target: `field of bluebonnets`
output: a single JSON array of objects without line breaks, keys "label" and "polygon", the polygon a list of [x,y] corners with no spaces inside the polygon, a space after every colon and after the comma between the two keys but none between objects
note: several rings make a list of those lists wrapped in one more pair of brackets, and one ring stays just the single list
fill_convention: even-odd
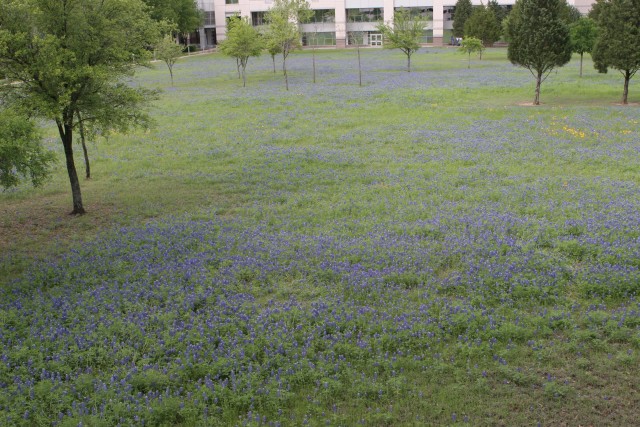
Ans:
[{"label": "field of bluebonnets", "polygon": [[[2,269],[6,274],[0,294],[0,425],[112,426],[287,425],[631,425],[638,422],[640,346],[640,117],[637,105],[619,106],[622,84],[619,74],[600,75],[588,70],[579,80],[577,59],[549,77],[542,87],[542,106],[532,108],[533,80],[527,71],[509,65],[505,50],[491,50],[468,70],[465,56],[450,49],[423,49],[414,56],[414,71],[406,74],[401,53],[378,50],[363,50],[363,87],[358,86],[356,51],[317,51],[317,84],[312,84],[312,52],[295,53],[289,61],[291,91],[285,92],[281,74],[273,74],[269,56],[250,61],[246,89],[237,78],[234,61],[215,54],[184,59],[177,64],[174,88],[164,67],[140,71],[133,84],[165,89],[152,112],[158,123],[153,130],[91,143],[93,178],[82,183],[89,215],[73,219],[63,214],[71,204],[62,166],[48,186],[4,193]],[[631,102],[640,97],[637,82],[631,83]],[[53,131],[49,143],[58,151]]]}]

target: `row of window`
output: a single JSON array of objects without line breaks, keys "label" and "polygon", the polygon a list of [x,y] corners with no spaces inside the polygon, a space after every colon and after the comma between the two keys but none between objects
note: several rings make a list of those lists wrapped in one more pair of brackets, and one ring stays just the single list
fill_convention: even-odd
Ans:
[{"label": "row of window", "polygon": [[[383,22],[383,8],[361,8],[359,9],[346,9],[346,19],[348,23],[367,22]],[[312,23],[335,23],[335,9],[318,9],[312,11],[314,12],[309,22]],[[396,8],[399,9],[408,9],[412,15],[421,17],[426,20],[430,19],[433,12],[433,8],[422,8],[416,7],[414,8]],[[251,20],[254,26],[266,25],[267,23],[265,18],[267,13],[266,11],[251,12]]]},{"label": "row of window", "polygon": [[[383,12],[383,8],[359,8],[357,9],[346,9],[346,19],[347,23],[369,23],[382,22],[384,17]],[[315,9],[309,23],[335,23],[335,9]],[[426,21],[431,20],[433,15],[433,7],[412,7],[410,8],[396,8],[396,10],[408,10],[412,16],[417,16]],[[254,26],[261,26],[267,24],[266,17],[267,11],[255,11],[251,13],[251,21]],[[215,26],[215,15],[213,11],[204,11],[205,26]],[[454,7],[446,7],[444,10],[444,21],[453,21]],[[237,4],[239,0],[224,0],[229,4]]]}]

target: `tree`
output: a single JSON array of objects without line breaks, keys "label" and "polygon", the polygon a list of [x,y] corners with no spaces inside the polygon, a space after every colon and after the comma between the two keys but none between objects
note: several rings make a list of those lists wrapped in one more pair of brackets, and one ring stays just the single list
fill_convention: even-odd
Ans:
[{"label": "tree", "polygon": [[464,37],[474,37],[481,40],[484,46],[490,46],[500,38],[502,30],[499,23],[492,9],[484,6],[479,6],[474,8],[472,14],[467,20],[464,26]]},{"label": "tree", "polygon": [[503,20],[507,17],[507,9],[503,6],[500,5],[497,1],[498,0],[490,0],[487,4],[487,8],[491,9],[493,12],[499,24],[501,25]]},{"label": "tree", "polygon": [[173,67],[178,59],[182,54],[182,47],[176,43],[174,38],[170,35],[166,35],[156,46],[156,57],[161,60],[164,61],[168,68],[170,74],[171,82],[172,87],[174,83],[173,72]]},{"label": "tree", "polygon": [[470,68],[470,58],[471,54],[477,52],[481,57],[482,52],[485,48],[480,39],[473,37],[465,37],[462,41],[459,50],[460,51],[468,54],[468,68]]},{"label": "tree", "polygon": [[5,110],[0,110],[0,187],[9,188],[17,186],[22,179],[29,179],[34,186],[40,186],[48,176],[55,158],[54,154],[43,147],[40,134],[32,121],[27,118],[13,112]]},{"label": "tree", "polygon": [[259,56],[264,48],[262,37],[256,29],[251,24],[247,17],[236,20],[227,33],[227,37],[224,41],[220,43],[219,48],[224,55],[236,58],[240,66],[243,83],[243,87],[246,86],[246,68],[249,58],[253,56]]},{"label": "tree", "polygon": [[570,35],[573,52],[580,54],[580,77],[582,77],[583,63],[583,57],[584,53],[591,53],[597,36],[597,27],[595,22],[591,19],[587,17],[581,17],[579,20],[570,25]]},{"label": "tree", "polygon": [[267,31],[263,36],[265,44],[265,48],[270,55],[272,59],[273,67],[273,73],[276,74],[275,56],[282,53],[282,47],[278,40],[275,39],[270,31]]},{"label": "tree", "polygon": [[424,34],[424,28],[426,24],[420,16],[412,16],[409,10],[402,9],[395,12],[392,24],[378,24],[376,28],[383,34],[383,47],[391,49],[399,49],[407,56],[407,72],[411,72],[411,57],[420,47],[420,40]]},{"label": "tree", "polygon": [[132,76],[135,66],[148,63],[149,53],[148,47],[155,43],[158,33],[156,25],[151,20],[141,0],[36,0],[24,1],[0,0],[0,68],[14,84],[0,86],[3,103],[30,116],[55,121],[64,150],[67,170],[72,192],[73,214],[85,214],[73,153],[73,134],[79,125],[78,116],[82,117],[81,123],[102,134],[114,130],[125,132],[133,126],[147,126],[150,122],[145,110],[148,101],[156,96],[154,91],[133,87],[124,79]]},{"label": "tree", "polygon": [[596,20],[598,28],[598,37],[593,48],[592,55],[595,68],[602,73],[606,73],[610,67],[618,70],[624,78],[624,83],[622,103],[627,105],[629,82],[640,67],[640,0],[604,0],[598,4]]},{"label": "tree", "polygon": [[189,33],[200,27],[203,21],[202,13],[194,0],[142,0],[149,6],[151,18],[159,22],[166,21],[174,24],[176,32],[183,35]]},{"label": "tree", "polygon": [[358,24],[358,29],[353,30],[349,32],[348,36],[350,45],[355,45],[356,47],[358,62],[358,68],[359,86],[362,87],[362,76],[361,57],[361,53],[360,48],[364,40],[364,36],[367,32],[360,28],[361,24]]},{"label": "tree", "polygon": [[274,0],[273,4],[266,15],[266,19],[269,24],[269,34],[270,42],[278,45],[283,57],[283,71],[285,82],[286,90],[288,90],[288,77],[286,65],[286,60],[290,52],[301,47],[301,36],[298,24],[308,21],[312,15],[309,3],[305,0]]},{"label": "tree", "polygon": [[541,84],[553,69],[565,65],[571,58],[571,46],[568,27],[563,20],[561,15],[564,5],[564,0],[517,0],[510,16],[508,30],[511,41],[508,47],[508,57],[511,62],[529,70],[536,80],[536,86],[534,104],[539,105]]},{"label": "tree", "polygon": [[583,16],[580,12],[576,7],[565,2],[563,6],[561,14],[562,18],[567,25],[571,25],[571,24],[576,22]]},{"label": "tree", "polygon": [[471,16],[473,9],[472,5],[471,0],[458,0],[455,6],[453,20],[453,35],[456,37],[464,37],[464,27],[467,19]]}]

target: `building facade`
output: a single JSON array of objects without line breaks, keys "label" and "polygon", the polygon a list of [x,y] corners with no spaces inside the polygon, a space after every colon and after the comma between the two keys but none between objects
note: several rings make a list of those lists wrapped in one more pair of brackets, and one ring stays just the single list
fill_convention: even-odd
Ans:
[{"label": "building facade", "polygon": [[[395,10],[402,8],[409,9],[414,13],[422,16],[427,23],[422,43],[439,46],[448,43],[452,34],[455,0],[309,0],[314,15],[310,22],[301,25],[304,45],[333,46],[340,48],[355,44],[375,46],[382,46],[382,36],[376,28],[378,24],[392,22]],[[204,26],[198,30],[201,48],[210,48],[225,39],[227,19],[236,15],[250,18],[254,26],[266,25],[265,15],[274,0],[198,0],[198,5],[205,15]],[[568,0],[569,4],[573,5],[585,15],[589,10],[593,0]],[[498,0],[499,4],[508,8],[512,7],[516,0]],[[472,4],[480,5],[482,0],[472,0]]]}]

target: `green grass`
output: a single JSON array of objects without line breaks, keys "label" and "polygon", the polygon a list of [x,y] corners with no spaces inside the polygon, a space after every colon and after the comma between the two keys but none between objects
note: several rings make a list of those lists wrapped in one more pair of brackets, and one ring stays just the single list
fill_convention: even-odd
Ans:
[{"label": "green grass", "polygon": [[[98,267],[65,261],[81,243],[117,240],[119,228],[197,220],[236,224],[225,232],[238,239],[227,260],[197,271],[207,279],[189,291],[200,296],[207,283],[230,280],[224,295],[248,295],[254,300],[241,306],[247,315],[295,301],[300,306],[280,318],[311,336],[317,325],[307,326],[313,305],[339,295],[347,306],[390,310],[383,321],[369,311],[336,327],[360,332],[377,347],[368,351],[345,339],[330,350],[350,361],[334,375],[330,361],[291,375],[292,394],[276,401],[254,393],[219,395],[223,409],[217,424],[260,424],[247,418],[248,399],[260,399],[259,412],[286,425],[300,425],[306,418],[311,425],[447,425],[634,425],[639,401],[637,371],[640,342],[638,313],[637,237],[640,174],[638,142],[638,84],[632,80],[629,106],[617,106],[623,83],[617,74],[598,75],[585,57],[584,78],[578,78],[578,58],[549,76],[542,87],[541,106],[530,106],[535,83],[527,71],[508,64],[505,49],[490,49],[467,70],[467,57],[450,48],[421,50],[412,59],[412,73],[404,73],[405,59],[399,52],[362,49],[364,87],[358,87],[355,51],[317,50],[318,83],[311,84],[311,51],[297,52],[290,57],[290,92],[285,92],[281,74],[272,74],[269,56],[249,61],[247,88],[236,78],[234,61],[216,54],[189,57],[177,62],[173,89],[165,66],[141,69],[133,83],[166,90],[152,108],[157,125],[147,132],[111,136],[89,144],[93,177],[81,184],[88,215],[67,217],[71,202],[62,160],[49,183],[38,189],[24,187],[0,194],[0,284],[27,289],[30,276],[45,292],[78,295],[89,300],[103,279],[113,287],[144,274],[125,262]],[[150,338],[143,350],[121,347],[117,355],[105,356],[97,346],[59,369],[85,373],[73,379],[75,390],[91,389],[92,380],[108,381],[113,358],[130,351],[136,366],[151,366],[158,344]],[[130,385],[142,393],[193,384],[207,372],[229,368],[223,364],[170,368],[165,374],[154,368],[131,376]],[[270,247],[279,261],[297,260],[296,268],[266,272],[253,265],[235,270],[236,257],[255,255],[242,249],[254,241],[239,238],[245,231],[262,239],[291,236],[292,247]],[[203,408],[181,397],[159,402],[148,418],[151,425],[193,425]],[[383,276],[372,291],[352,285],[349,274],[313,264],[328,259],[333,263],[378,271]],[[435,334],[437,341],[405,332],[387,333],[406,312],[417,316],[424,308],[437,323],[418,330]],[[192,294],[174,290],[172,281],[161,298],[119,302],[124,314],[148,311],[155,301],[187,300]],[[26,360],[47,364],[34,338],[31,346],[10,348],[13,363],[28,372]],[[64,408],[70,397],[49,402],[51,385],[43,380],[33,391],[43,407]],[[211,244],[180,249],[187,260],[212,250],[226,237],[221,231]],[[306,245],[321,237],[336,239],[336,249],[317,255]],[[136,338],[141,331],[123,321],[110,326],[109,334]],[[29,331],[13,311],[2,309],[1,325]],[[176,274],[169,268],[139,285],[157,286]],[[175,325],[191,312],[158,318],[159,325]],[[112,414],[128,414],[116,395],[97,394],[113,400]],[[53,129],[47,128],[47,144],[63,157]],[[94,260],[108,257],[92,246],[79,252]],[[192,304],[216,312],[215,297]],[[313,346],[316,355],[328,350],[320,339]],[[522,275],[504,279],[500,274],[510,268]],[[598,267],[624,265],[620,273]],[[551,287],[536,279],[554,276]],[[63,268],[43,268],[58,259]],[[131,239],[144,254],[146,243]],[[419,243],[396,247],[396,240]],[[293,369],[290,359],[276,362]],[[186,344],[175,340],[176,353]]]}]

